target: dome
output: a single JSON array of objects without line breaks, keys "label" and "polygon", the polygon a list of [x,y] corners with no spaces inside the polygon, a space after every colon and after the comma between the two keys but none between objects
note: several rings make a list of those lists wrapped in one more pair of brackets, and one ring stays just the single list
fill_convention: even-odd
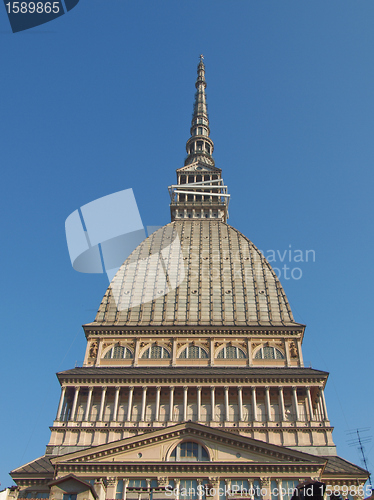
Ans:
[{"label": "dome", "polygon": [[114,326],[170,326],[174,325],[197,326],[229,325],[234,326],[296,326],[283,288],[270,265],[255,245],[236,229],[219,220],[185,220],[172,222],[153,233],[139,245],[122,265],[106,291],[93,325]]}]

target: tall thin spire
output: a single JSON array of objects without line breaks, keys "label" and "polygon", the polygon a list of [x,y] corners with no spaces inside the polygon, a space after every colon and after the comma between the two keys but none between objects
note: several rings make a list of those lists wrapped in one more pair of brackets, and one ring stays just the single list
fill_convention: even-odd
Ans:
[{"label": "tall thin spire", "polygon": [[186,150],[188,155],[184,164],[187,165],[195,162],[200,161],[214,167],[214,160],[212,156],[214,148],[213,141],[209,138],[210,131],[205,89],[206,87],[204,57],[200,54],[200,60],[197,69],[196,91],[190,132],[191,136],[186,143]]},{"label": "tall thin spire", "polygon": [[216,167],[212,156],[214,145],[209,136],[210,132],[205,91],[206,87],[204,58],[201,54],[197,70],[196,91],[190,132],[191,136],[186,143],[187,157],[182,168],[177,169],[177,184],[169,186],[171,220],[190,219],[197,220],[216,219],[226,222],[228,217],[228,206],[230,197],[224,184],[221,173],[221,169]]}]

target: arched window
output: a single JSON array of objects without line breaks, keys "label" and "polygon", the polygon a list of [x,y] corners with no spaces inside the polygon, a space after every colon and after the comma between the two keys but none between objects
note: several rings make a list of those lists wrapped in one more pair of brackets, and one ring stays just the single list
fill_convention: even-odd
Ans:
[{"label": "arched window", "polygon": [[257,351],[255,355],[255,359],[284,359],[284,355],[283,354],[280,350],[274,347],[270,346],[263,346]]},{"label": "arched window", "polygon": [[129,359],[133,358],[133,355],[130,349],[127,347],[119,345],[115,345],[117,346],[113,346],[104,356],[104,359]]},{"label": "arched window", "polygon": [[144,358],[149,359],[161,359],[170,358],[170,354],[168,350],[165,347],[156,345],[157,344],[153,344],[152,346],[145,350],[141,357],[144,359]]},{"label": "arched window", "polygon": [[219,352],[217,358],[220,359],[243,359],[246,357],[244,351],[239,348],[235,346],[224,346]]},{"label": "arched window", "polygon": [[207,452],[203,446],[195,442],[189,441],[185,441],[178,444],[173,450],[170,456],[169,460],[172,461],[209,461],[209,456]]},{"label": "arched window", "polygon": [[179,359],[207,359],[208,355],[206,351],[202,348],[198,346],[193,345],[189,345],[183,350],[179,356]]}]

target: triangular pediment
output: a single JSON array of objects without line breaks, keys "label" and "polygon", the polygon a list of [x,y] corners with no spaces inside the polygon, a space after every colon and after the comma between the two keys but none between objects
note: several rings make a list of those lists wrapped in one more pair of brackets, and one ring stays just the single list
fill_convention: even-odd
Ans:
[{"label": "triangular pediment", "polygon": [[214,166],[207,165],[206,163],[200,162],[194,162],[178,169],[177,170],[178,173],[188,172],[205,173],[214,173],[221,172],[221,169]]},{"label": "triangular pediment", "polygon": [[308,464],[324,464],[325,460],[311,455],[261,441],[224,430],[188,422],[154,431],[148,432],[103,445],[96,446],[83,450],[51,459],[52,463],[114,463],[157,463],[169,461],[171,452],[177,444],[183,441],[194,441],[201,445],[208,453],[211,462],[217,463],[233,463],[280,464],[291,463],[295,465]]}]

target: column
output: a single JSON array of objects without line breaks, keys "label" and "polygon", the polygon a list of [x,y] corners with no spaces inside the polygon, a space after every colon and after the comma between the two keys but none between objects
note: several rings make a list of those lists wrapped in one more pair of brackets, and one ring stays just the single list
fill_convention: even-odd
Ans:
[{"label": "column", "polygon": [[123,500],[126,500],[127,490],[128,485],[129,483],[129,479],[125,478],[127,479],[123,479]]},{"label": "column", "polygon": [[140,342],[138,338],[136,338],[135,341],[134,357],[134,361],[133,366],[138,366],[139,352],[140,346]]},{"label": "column", "polygon": [[238,386],[238,399],[239,417],[239,421],[242,422],[243,420],[243,409],[242,392],[242,387],[240,386]]},{"label": "column", "polygon": [[114,498],[116,497],[116,493],[117,479],[116,477],[107,477],[106,480],[106,496],[109,498]]},{"label": "column", "polygon": [[175,500],[179,500],[180,492],[180,480],[181,479],[178,478],[174,479],[174,486],[176,489],[176,491]]},{"label": "column", "polygon": [[57,412],[56,420],[59,421],[61,420],[63,405],[65,397],[66,390],[66,386],[63,386],[61,390],[61,394],[59,402],[59,404]]},{"label": "column", "polygon": [[297,343],[299,358],[299,363],[302,368],[304,366],[302,353],[301,344],[301,339],[297,339]]},{"label": "column", "polygon": [[294,385],[292,388],[293,394],[293,400],[294,408],[295,420],[298,421],[299,419],[298,403],[297,394],[297,389]]},{"label": "column", "polygon": [[322,387],[320,389],[320,399],[323,412],[324,421],[325,419],[327,422],[328,418],[327,409],[324,395],[324,391]]},{"label": "column", "polygon": [[214,358],[215,346],[214,339],[211,339],[210,342],[210,366],[214,366]]},{"label": "column", "polygon": [[310,418],[310,421],[312,421],[314,420],[313,415],[313,406],[311,396],[310,387],[308,386],[307,385],[306,389],[308,405]]},{"label": "column", "polygon": [[90,412],[91,408],[92,397],[93,391],[93,387],[89,387],[89,390],[87,400],[86,408],[84,417],[84,421],[88,421],[89,419]]},{"label": "column", "polygon": [[268,386],[266,387],[265,388],[265,394],[266,412],[267,420],[269,421],[273,420],[271,418],[271,414],[270,395],[270,390]]},{"label": "column", "polygon": [[127,414],[127,419],[126,419],[128,422],[131,421],[132,407],[133,395],[134,387],[129,387],[128,403]]},{"label": "column", "polygon": [[155,413],[155,421],[159,421],[160,400],[160,395],[161,387],[159,386],[157,387],[156,388],[156,401],[155,406],[156,404]]},{"label": "column", "polygon": [[277,479],[278,496],[278,500],[283,500],[282,489],[282,481],[281,479]]},{"label": "column", "polygon": [[260,481],[261,490],[267,492],[264,494],[262,494],[262,500],[271,500],[271,482],[269,477],[262,477],[261,476]]},{"label": "column", "polygon": [[187,413],[188,395],[188,388],[189,387],[185,386],[182,388],[184,389],[183,402],[183,421],[186,421],[187,419]]},{"label": "column", "polygon": [[281,421],[285,421],[286,419],[285,411],[284,400],[283,387],[279,387],[279,403],[280,411]]},{"label": "column", "polygon": [[285,340],[284,343],[284,349],[286,357],[286,365],[287,367],[290,366],[290,359],[289,348],[289,344],[288,340]]},{"label": "column", "polygon": [[69,421],[73,421],[75,420],[75,416],[77,404],[80,387],[75,387],[75,391],[74,396],[72,408]]},{"label": "column", "polygon": [[148,492],[147,490],[149,500],[152,500],[151,483],[151,479],[146,479],[147,488]]},{"label": "column", "polygon": [[172,422],[173,420],[174,401],[174,388],[172,385],[170,388],[169,405],[169,421]]},{"label": "column", "polygon": [[249,500],[253,500],[255,495],[255,493],[253,485],[254,484],[252,479],[250,478],[248,478],[249,495]]},{"label": "column", "polygon": [[203,480],[201,479],[197,479],[197,481],[198,489],[197,487],[198,500],[202,500],[202,490]]},{"label": "column", "polygon": [[250,339],[247,339],[247,343],[248,361],[248,366],[252,366],[252,343]]},{"label": "column", "polygon": [[99,416],[98,421],[103,421],[103,415],[104,411],[105,399],[107,387],[102,387],[102,391],[100,407]]},{"label": "column", "polygon": [[197,387],[197,421],[200,422],[201,420],[201,386]]},{"label": "column", "polygon": [[176,366],[177,362],[177,339],[175,338],[173,338],[172,347],[172,366]]},{"label": "column", "polygon": [[231,492],[231,495],[233,495],[233,493],[231,489],[231,481],[230,479],[226,479],[224,480],[225,484],[224,489]]},{"label": "column", "polygon": [[256,388],[254,387],[252,387],[252,405],[253,421],[257,421],[258,420],[257,413],[257,409],[256,392]]},{"label": "column", "polygon": [[142,399],[141,414],[141,421],[144,422],[145,420],[146,405],[146,401],[147,387],[143,387]]},{"label": "column", "polygon": [[225,409],[225,420],[228,421],[229,421],[229,389],[228,387],[224,387],[224,391]]},{"label": "column", "polygon": [[324,420],[324,417],[322,407],[320,395],[318,395],[317,406],[318,421],[320,421]]},{"label": "column", "polygon": [[215,421],[215,387],[213,386],[210,387],[211,391],[211,420],[214,421]]},{"label": "column", "polygon": [[120,387],[116,387],[114,404],[113,419],[113,421],[117,421],[118,415],[119,396],[120,392]]},{"label": "column", "polygon": [[96,365],[99,364],[102,356],[103,342],[99,341],[98,342],[98,350],[96,360]]}]

